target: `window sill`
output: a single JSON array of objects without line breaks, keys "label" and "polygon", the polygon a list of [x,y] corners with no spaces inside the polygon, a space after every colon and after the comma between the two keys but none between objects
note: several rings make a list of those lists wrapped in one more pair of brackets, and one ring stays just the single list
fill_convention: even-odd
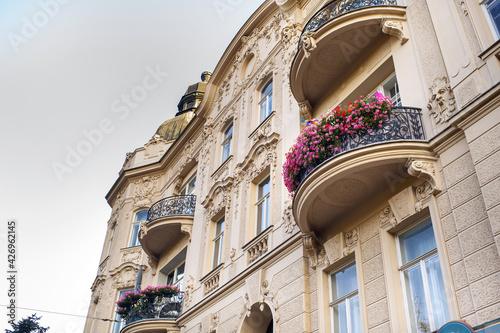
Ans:
[{"label": "window sill", "polygon": [[256,261],[270,251],[271,247],[271,240],[270,235],[273,229],[273,225],[271,225],[250,241],[243,246],[242,248],[245,253],[247,253],[247,265],[251,264]]}]

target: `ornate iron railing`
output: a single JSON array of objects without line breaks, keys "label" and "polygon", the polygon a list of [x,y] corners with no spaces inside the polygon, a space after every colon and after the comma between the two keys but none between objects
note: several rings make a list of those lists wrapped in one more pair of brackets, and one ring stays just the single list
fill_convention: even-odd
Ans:
[{"label": "ornate iron railing", "polygon": [[182,195],[180,196],[174,196],[165,198],[153,204],[149,209],[148,214],[147,221],[150,222],[160,218],[179,215],[194,215],[195,208],[196,202],[196,195]]},{"label": "ornate iron railing", "polygon": [[155,297],[154,300],[147,301],[132,309],[125,320],[125,325],[141,320],[148,319],[176,319],[181,314],[184,296],[184,292],[182,292],[174,296]]},{"label": "ornate iron railing", "polygon": [[303,30],[302,35],[306,33],[316,31],[330,21],[341,15],[360,9],[375,6],[393,6],[397,5],[397,0],[334,0],[317,12],[308,22]]},{"label": "ornate iron railing", "polygon": [[[368,130],[362,133],[358,133],[350,135],[346,135],[341,138],[341,144],[338,151],[327,157],[323,163],[341,154],[354,149],[378,143],[383,143],[405,141],[421,141],[425,140],[425,135],[423,129],[421,117],[421,109],[409,107],[393,107],[394,113],[389,119],[384,122],[382,128],[376,128]],[[312,169],[302,171],[300,178],[301,183],[313,170]],[[318,168],[319,166],[314,167]]]}]

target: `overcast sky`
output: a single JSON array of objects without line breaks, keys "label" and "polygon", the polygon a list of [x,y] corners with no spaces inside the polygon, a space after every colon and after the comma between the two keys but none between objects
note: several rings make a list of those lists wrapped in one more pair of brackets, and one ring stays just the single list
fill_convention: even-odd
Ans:
[{"label": "overcast sky", "polygon": [[[17,220],[17,302],[18,307],[86,316],[90,298],[90,288],[97,272],[107,222],[111,211],[104,197],[116,179],[126,153],[145,144],[163,121],[173,116],[178,102],[188,85],[200,81],[200,74],[206,70],[212,71],[229,43],[246,20],[262,2],[258,0],[84,0],[0,0],[0,143],[1,147],[0,198],[0,267],[7,276],[7,222],[12,219]],[[35,312],[43,317],[42,324],[51,327],[50,332],[83,332],[84,318],[18,309],[18,320]],[[0,304],[7,305],[7,280],[0,278]],[[0,329],[7,328],[7,309],[0,306]],[[156,80],[148,81],[145,88],[143,78],[156,72]],[[136,102],[127,102],[124,96],[136,93]]]}]

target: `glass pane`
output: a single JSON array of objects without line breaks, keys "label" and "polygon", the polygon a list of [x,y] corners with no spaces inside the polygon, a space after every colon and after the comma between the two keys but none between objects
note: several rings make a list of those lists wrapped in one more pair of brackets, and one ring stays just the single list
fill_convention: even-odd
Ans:
[{"label": "glass pane", "polygon": [[354,262],[352,264],[333,274],[332,277],[332,299],[333,301],[346,295],[356,290],[357,290],[357,284],[356,267]]},{"label": "glass pane", "polygon": [[498,0],[493,0],[488,2],[487,6],[488,12],[489,12],[492,19],[492,21],[498,33],[499,31],[500,33],[500,1]]},{"label": "glass pane", "polygon": [[192,177],[194,178],[189,182],[188,187],[187,195],[188,194],[192,194],[194,192],[196,181],[196,177]]},{"label": "glass pane", "polygon": [[349,299],[349,306],[350,322],[351,328],[350,333],[361,333],[361,325],[360,314],[359,301],[359,297],[360,296],[356,295],[350,298]]},{"label": "glass pane", "polygon": [[333,324],[335,333],[348,333],[347,322],[347,316],[346,301],[344,301],[332,307]]},{"label": "glass pane", "polygon": [[219,235],[224,229],[224,223],[225,221],[223,217],[222,219],[217,222],[215,236]]},{"label": "glass pane", "polygon": [[265,96],[270,92],[272,91],[273,85],[272,80],[264,89],[262,95]]},{"label": "glass pane", "polygon": [[185,263],[181,264],[177,269],[177,275],[176,279],[178,280],[182,279],[184,275]]},{"label": "glass pane", "polygon": [[140,226],[138,223],[133,225],[132,233],[130,242],[130,246],[135,246],[139,244],[138,238],[139,226]]},{"label": "glass pane", "polygon": [[262,228],[263,222],[265,208],[264,210],[264,202],[261,202],[257,207],[257,234],[261,233],[263,230]]},{"label": "glass pane", "polygon": [[167,284],[169,285],[173,285],[174,283],[174,271],[172,271],[172,272],[168,274],[167,279]]},{"label": "glass pane", "polygon": [[214,241],[214,252],[213,263],[212,268],[214,268],[219,264],[219,260],[220,244],[221,239],[219,237],[218,239]]},{"label": "glass pane", "polygon": [[433,232],[432,225],[430,218],[422,223],[399,236],[400,247],[401,251],[401,256],[402,264],[407,263],[436,248],[436,244],[435,239]]},{"label": "glass pane", "polygon": [[147,217],[148,210],[145,210],[138,212],[136,215],[135,221],[144,221],[148,218]]},{"label": "glass pane", "polygon": [[270,179],[268,176],[264,181],[259,184],[258,191],[258,199],[260,199],[268,193],[269,193],[270,189]]},{"label": "glass pane", "polygon": [[226,130],[225,135],[225,139],[230,138],[228,137],[232,137],[233,130],[233,126],[232,125]]},{"label": "glass pane", "polygon": [[438,256],[436,255],[425,261],[426,272],[427,276],[427,280],[429,285],[429,289],[430,297],[432,305],[432,311],[434,319],[434,328],[436,329],[440,327],[450,320],[449,315],[448,306],[446,298],[444,285],[442,277],[440,265]]},{"label": "glass pane", "polygon": [[222,160],[225,161],[230,155],[230,150],[231,146],[230,143],[227,144],[223,146],[223,151]]},{"label": "glass pane", "polygon": [[430,327],[424,289],[423,281],[421,273],[420,264],[414,266],[407,269],[404,273],[409,312],[411,323],[413,330],[419,333],[427,332],[431,332]]}]

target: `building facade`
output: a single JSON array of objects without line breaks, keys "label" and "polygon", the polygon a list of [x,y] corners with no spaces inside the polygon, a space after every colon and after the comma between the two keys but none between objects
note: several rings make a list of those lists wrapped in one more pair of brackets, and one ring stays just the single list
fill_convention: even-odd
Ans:
[{"label": "building facade", "polygon": [[[242,26],[212,73],[204,72],[200,82],[189,87],[179,103],[177,116],[164,122],[149,142],[127,155],[119,177],[106,197],[112,210],[97,276],[92,286],[92,296],[85,333],[187,332],[434,332],[450,321],[460,320],[479,332],[499,332],[500,311],[500,50],[500,1],[496,0],[278,0],[266,0]],[[307,121],[376,91],[391,98],[394,114],[378,129],[343,138],[338,151],[313,169],[305,170],[291,196],[283,182],[282,169],[287,153]],[[179,285],[182,294],[155,300],[155,306],[125,320],[115,314],[117,300],[126,292],[134,289],[139,281],[140,286]]]}]

